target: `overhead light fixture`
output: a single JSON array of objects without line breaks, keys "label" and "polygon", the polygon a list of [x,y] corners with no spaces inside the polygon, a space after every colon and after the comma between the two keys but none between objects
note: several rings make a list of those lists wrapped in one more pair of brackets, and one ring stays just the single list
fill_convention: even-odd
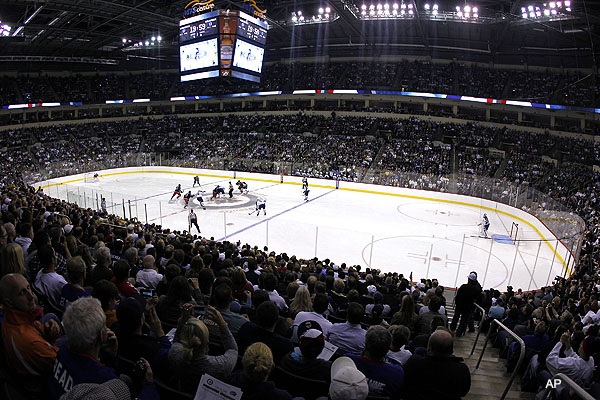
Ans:
[{"label": "overhead light fixture", "polygon": [[122,43],[125,43],[123,44],[127,43],[127,39],[126,38],[122,38]]}]

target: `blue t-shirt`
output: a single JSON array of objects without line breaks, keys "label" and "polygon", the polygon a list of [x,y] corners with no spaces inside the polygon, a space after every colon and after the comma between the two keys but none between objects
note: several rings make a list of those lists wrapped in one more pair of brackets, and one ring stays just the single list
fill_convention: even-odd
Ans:
[{"label": "blue t-shirt", "polygon": [[73,386],[83,383],[95,383],[100,384],[119,377],[113,369],[105,366],[91,356],[77,354],[69,351],[66,344],[61,346],[57,355],[52,372],[49,377],[49,392],[52,399],[57,400],[65,393],[72,389]]},{"label": "blue t-shirt", "polygon": [[369,360],[361,356],[349,353],[344,355],[353,360],[358,370],[362,372],[366,376],[369,387],[369,394],[388,396],[391,398],[397,398],[401,397],[403,390],[405,374],[403,368],[399,365],[393,365],[388,363]]}]

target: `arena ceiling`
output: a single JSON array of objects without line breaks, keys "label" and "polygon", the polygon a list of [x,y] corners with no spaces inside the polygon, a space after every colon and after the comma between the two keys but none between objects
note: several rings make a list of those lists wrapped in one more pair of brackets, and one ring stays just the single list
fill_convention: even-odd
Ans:
[{"label": "arena ceiling", "polygon": [[[531,5],[542,5],[546,0],[533,1],[515,0],[441,0],[435,1],[403,0],[414,7],[415,15],[411,19],[361,20],[361,7],[403,1],[387,0],[348,0],[288,1],[264,0],[257,3],[267,9],[267,19],[270,26],[267,45],[266,62],[291,57],[353,57],[418,56],[510,64],[522,64],[589,68],[596,64],[595,54],[600,48],[600,1],[573,0],[569,17],[552,20],[521,18],[521,8]],[[27,69],[40,69],[34,61],[69,63],[76,69],[96,69],[103,64],[131,68],[142,63],[148,67],[172,68],[177,67],[178,23],[189,0],[3,0],[0,4],[0,20],[11,28],[9,36],[0,36],[0,59],[8,69],[27,61]],[[435,4],[442,10],[454,10],[457,5],[478,7],[481,19],[466,21],[449,18],[431,18],[425,10],[425,4]],[[318,7],[329,7],[336,20],[325,23],[294,25],[291,13],[302,10],[304,15],[317,14]],[[239,8],[242,1],[215,0],[218,8]]]}]

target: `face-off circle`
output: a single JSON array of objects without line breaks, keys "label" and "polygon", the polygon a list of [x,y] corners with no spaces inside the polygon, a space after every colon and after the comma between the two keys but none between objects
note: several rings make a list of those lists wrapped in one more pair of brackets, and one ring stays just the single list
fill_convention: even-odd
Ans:
[{"label": "face-off circle", "polygon": [[[222,195],[213,199],[210,194],[204,197],[204,204],[207,210],[225,210],[246,209],[250,207],[254,208],[255,207],[258,196],[251,194],[234,195],[231,199],[228,194]],[[190,201],[191,208],[201,208],[194,198],[194,202]]]}]

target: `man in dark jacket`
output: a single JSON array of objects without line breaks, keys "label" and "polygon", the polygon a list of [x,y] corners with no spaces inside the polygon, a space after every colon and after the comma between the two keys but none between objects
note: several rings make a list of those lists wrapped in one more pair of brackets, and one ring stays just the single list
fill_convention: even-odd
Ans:
[{"label": "man in dark jacket", "polygon": [[[456,332],[456,337],[460,337],[464,334],[474,309],[474,302],[481,300],[482,289],[478,282],[476,273],[471,272],[468,277],[468,282],[460,287],[457,292],[455,299],[455,314],[452,320],[451,329]],[[456,329],[458,323],[458,331]]]},{"label": "man in dark jacket", "polygon": [[413,355],[404,365],[405,379],[405,393],[403,398],[407,400],[418,399],[429,399],[442,398],[448,400],[457,400],[468,394],[471,384],[470,369],[464,364],[462,359],[453,355],[453,339],[451,333],[441,327],[431,335],[426,356]]}]

